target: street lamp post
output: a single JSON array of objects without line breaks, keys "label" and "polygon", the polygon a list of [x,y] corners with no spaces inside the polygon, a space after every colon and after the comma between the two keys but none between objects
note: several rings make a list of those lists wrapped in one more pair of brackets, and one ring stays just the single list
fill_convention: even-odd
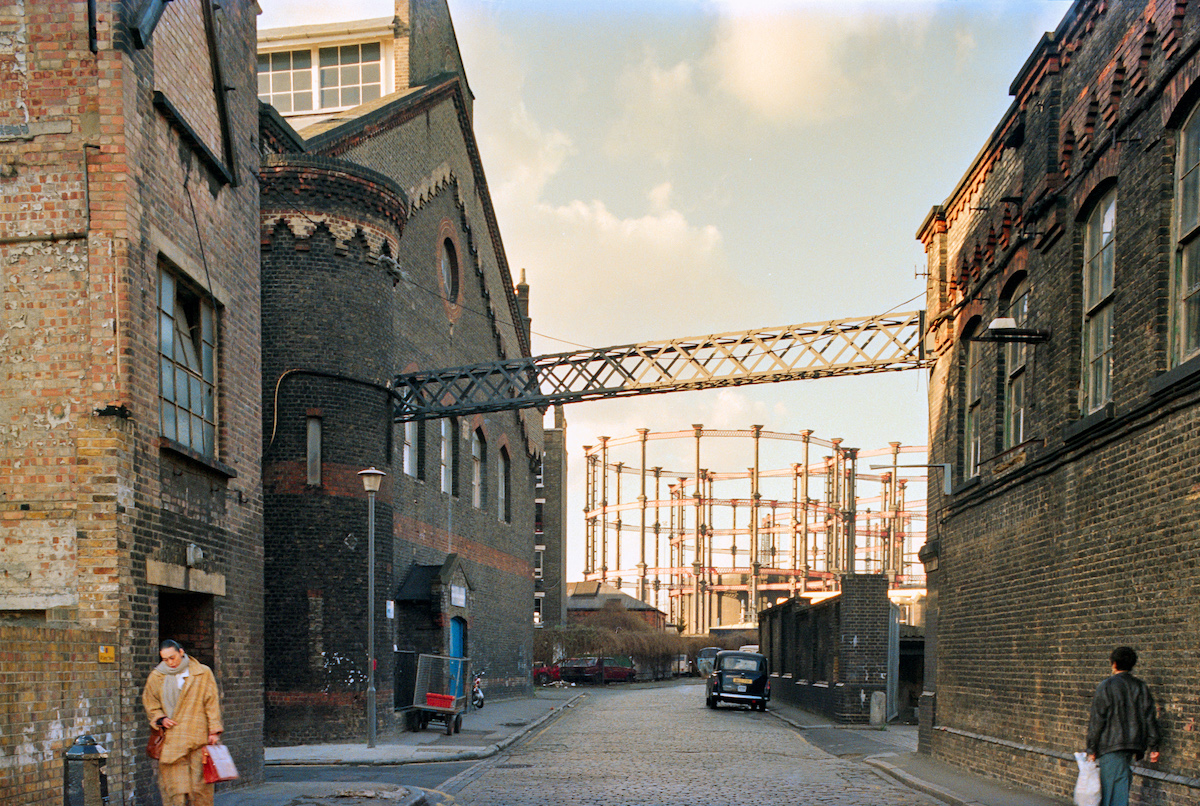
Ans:
[{"label": "street lamp post", "polygon": [[368,747],[373,748],[376,744],[375,634],[375,496],[380,487],[382,479],[386,474],[373,466],[358,473],[362,480],[369,499],[368,514],[368,679],[367,697]]}]

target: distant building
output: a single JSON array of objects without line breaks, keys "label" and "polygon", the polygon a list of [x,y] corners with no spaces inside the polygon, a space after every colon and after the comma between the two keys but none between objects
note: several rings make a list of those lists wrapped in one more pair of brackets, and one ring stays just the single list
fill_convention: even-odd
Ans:
[{"label": "distant building", "polygon": [[648,625],[661,630],[667,627],[667,614],[657,608],[600,581],[584,581],[567,584],[567,606],[568,624],[573,625],[595,623],[596,619],[606,613],[616,611],[634,614]]},{"label": "distant building", "polygon": [[1080,0],[1034,50],[1011,84],[1012,104],[944,204],[934,207],[917,233],[928,254],[928,347],[936,362],[929,379],[930,461],[951,467],[953,491],[945,496],[937,474],[929,482],[929,541],[920,553],[928,573],[927,664],[920,710],[922,751],[995,777],[1069,797],[1077,772],[1071,753],[1082,748],[1093,687],[1110,672],[1108,654],[1115,645],[1133,645],[1143,657],[1135,672],[1153,687],[1165,736],[1162,759],[1153,769],[1134,766],[1134,803],[1195,802],[1200,771],[1200,734],[1194,731],[1197,618],[1197,438],[1200,416],[1200,6],[1164,0],[1117,3]]},{"label": "distant building", "polygon": [[[178,638],[191,656],[214,668],[223,696],[225,735],[245,784],[262,779],[262,545],[259,274],[258,267],[257,103],[250,92],[255,23],[253,3],[58,3],[30,0],[0,4],[0,194],[0,262],[4,267],[0,395],[0,645],[5,707],[0,739],[0,802],[30,806],[64,803],[64,753],[80,735],[92,734],[107,751],[108,798],[112,804],[156,804],[160,798],[145,745],[149,729],[138,696],[164,638]],[[157,23],[133,10],[159,5]]]},{"label": "distant building", "polygon": [[266,581],[266,735],[272,745],[364,736],[363,686],[367,667],[367,497],[356,473],[371,465],[389,474],[377,499],[375,624],[379,728],[389,727],[392,710],[413,704],[394,674],[415,653],[465,655],[488,672],[489,696],[525,692],[530,685],[534,593],[535,472],[543,452],[541,415],[527,410],[394,425],[390,382],[397,374],[529,355],[527,296],[517,297],[471,124],[471,99],[445,0],[400,0],[393,20],[262,31],[259,36],[259,90],[262,106],[262,188],[263,364]]}]

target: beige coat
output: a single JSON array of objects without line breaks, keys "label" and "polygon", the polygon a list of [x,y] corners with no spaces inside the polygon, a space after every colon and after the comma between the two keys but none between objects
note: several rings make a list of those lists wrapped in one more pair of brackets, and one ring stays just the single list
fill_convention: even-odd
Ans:
[{"label": "beige coat", "polygon": [[[209,734],[223,732],[217,686],[214,676],[209,668],[200,663],[193,657],[189,657],[189,674],[180,693],[179,700],[172,719],[179,724],[167,730],[159,764],[170,764],[179,760],[190,752],[207,744]],[[162,703],[162,689],[167,676],[157,671],[151,671],[142,696],[145,713],[153,727],[161,717],[166,716]]]}]

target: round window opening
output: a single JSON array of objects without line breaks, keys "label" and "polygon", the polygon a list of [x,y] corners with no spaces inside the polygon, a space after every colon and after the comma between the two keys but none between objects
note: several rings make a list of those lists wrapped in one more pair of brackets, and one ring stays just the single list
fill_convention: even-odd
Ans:
[{"label": "round window opening", "polygon": [[451,303],[456,303],[458,296],[458,287],[459,269],[457,257],[453,242],[448,237],[442,243],[441,266],[443,286],[447,299]]}]

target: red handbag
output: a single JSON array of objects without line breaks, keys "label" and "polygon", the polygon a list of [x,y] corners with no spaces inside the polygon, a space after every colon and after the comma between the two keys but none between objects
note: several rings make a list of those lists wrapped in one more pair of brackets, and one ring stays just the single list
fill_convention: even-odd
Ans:
[{"label": "red handbag", "polygon": [[150,735],[146,747],[146,753],[149,758],[157,760],[161,757],[163,743],[165,742],[165,730],[154,728]]},{"label": "red handbag", "polygon": [[206,783],[211,783],[232,780],[238,778],[238,772],[227,747],[220,744],[206,746],[203,767],[203,777]]}]

